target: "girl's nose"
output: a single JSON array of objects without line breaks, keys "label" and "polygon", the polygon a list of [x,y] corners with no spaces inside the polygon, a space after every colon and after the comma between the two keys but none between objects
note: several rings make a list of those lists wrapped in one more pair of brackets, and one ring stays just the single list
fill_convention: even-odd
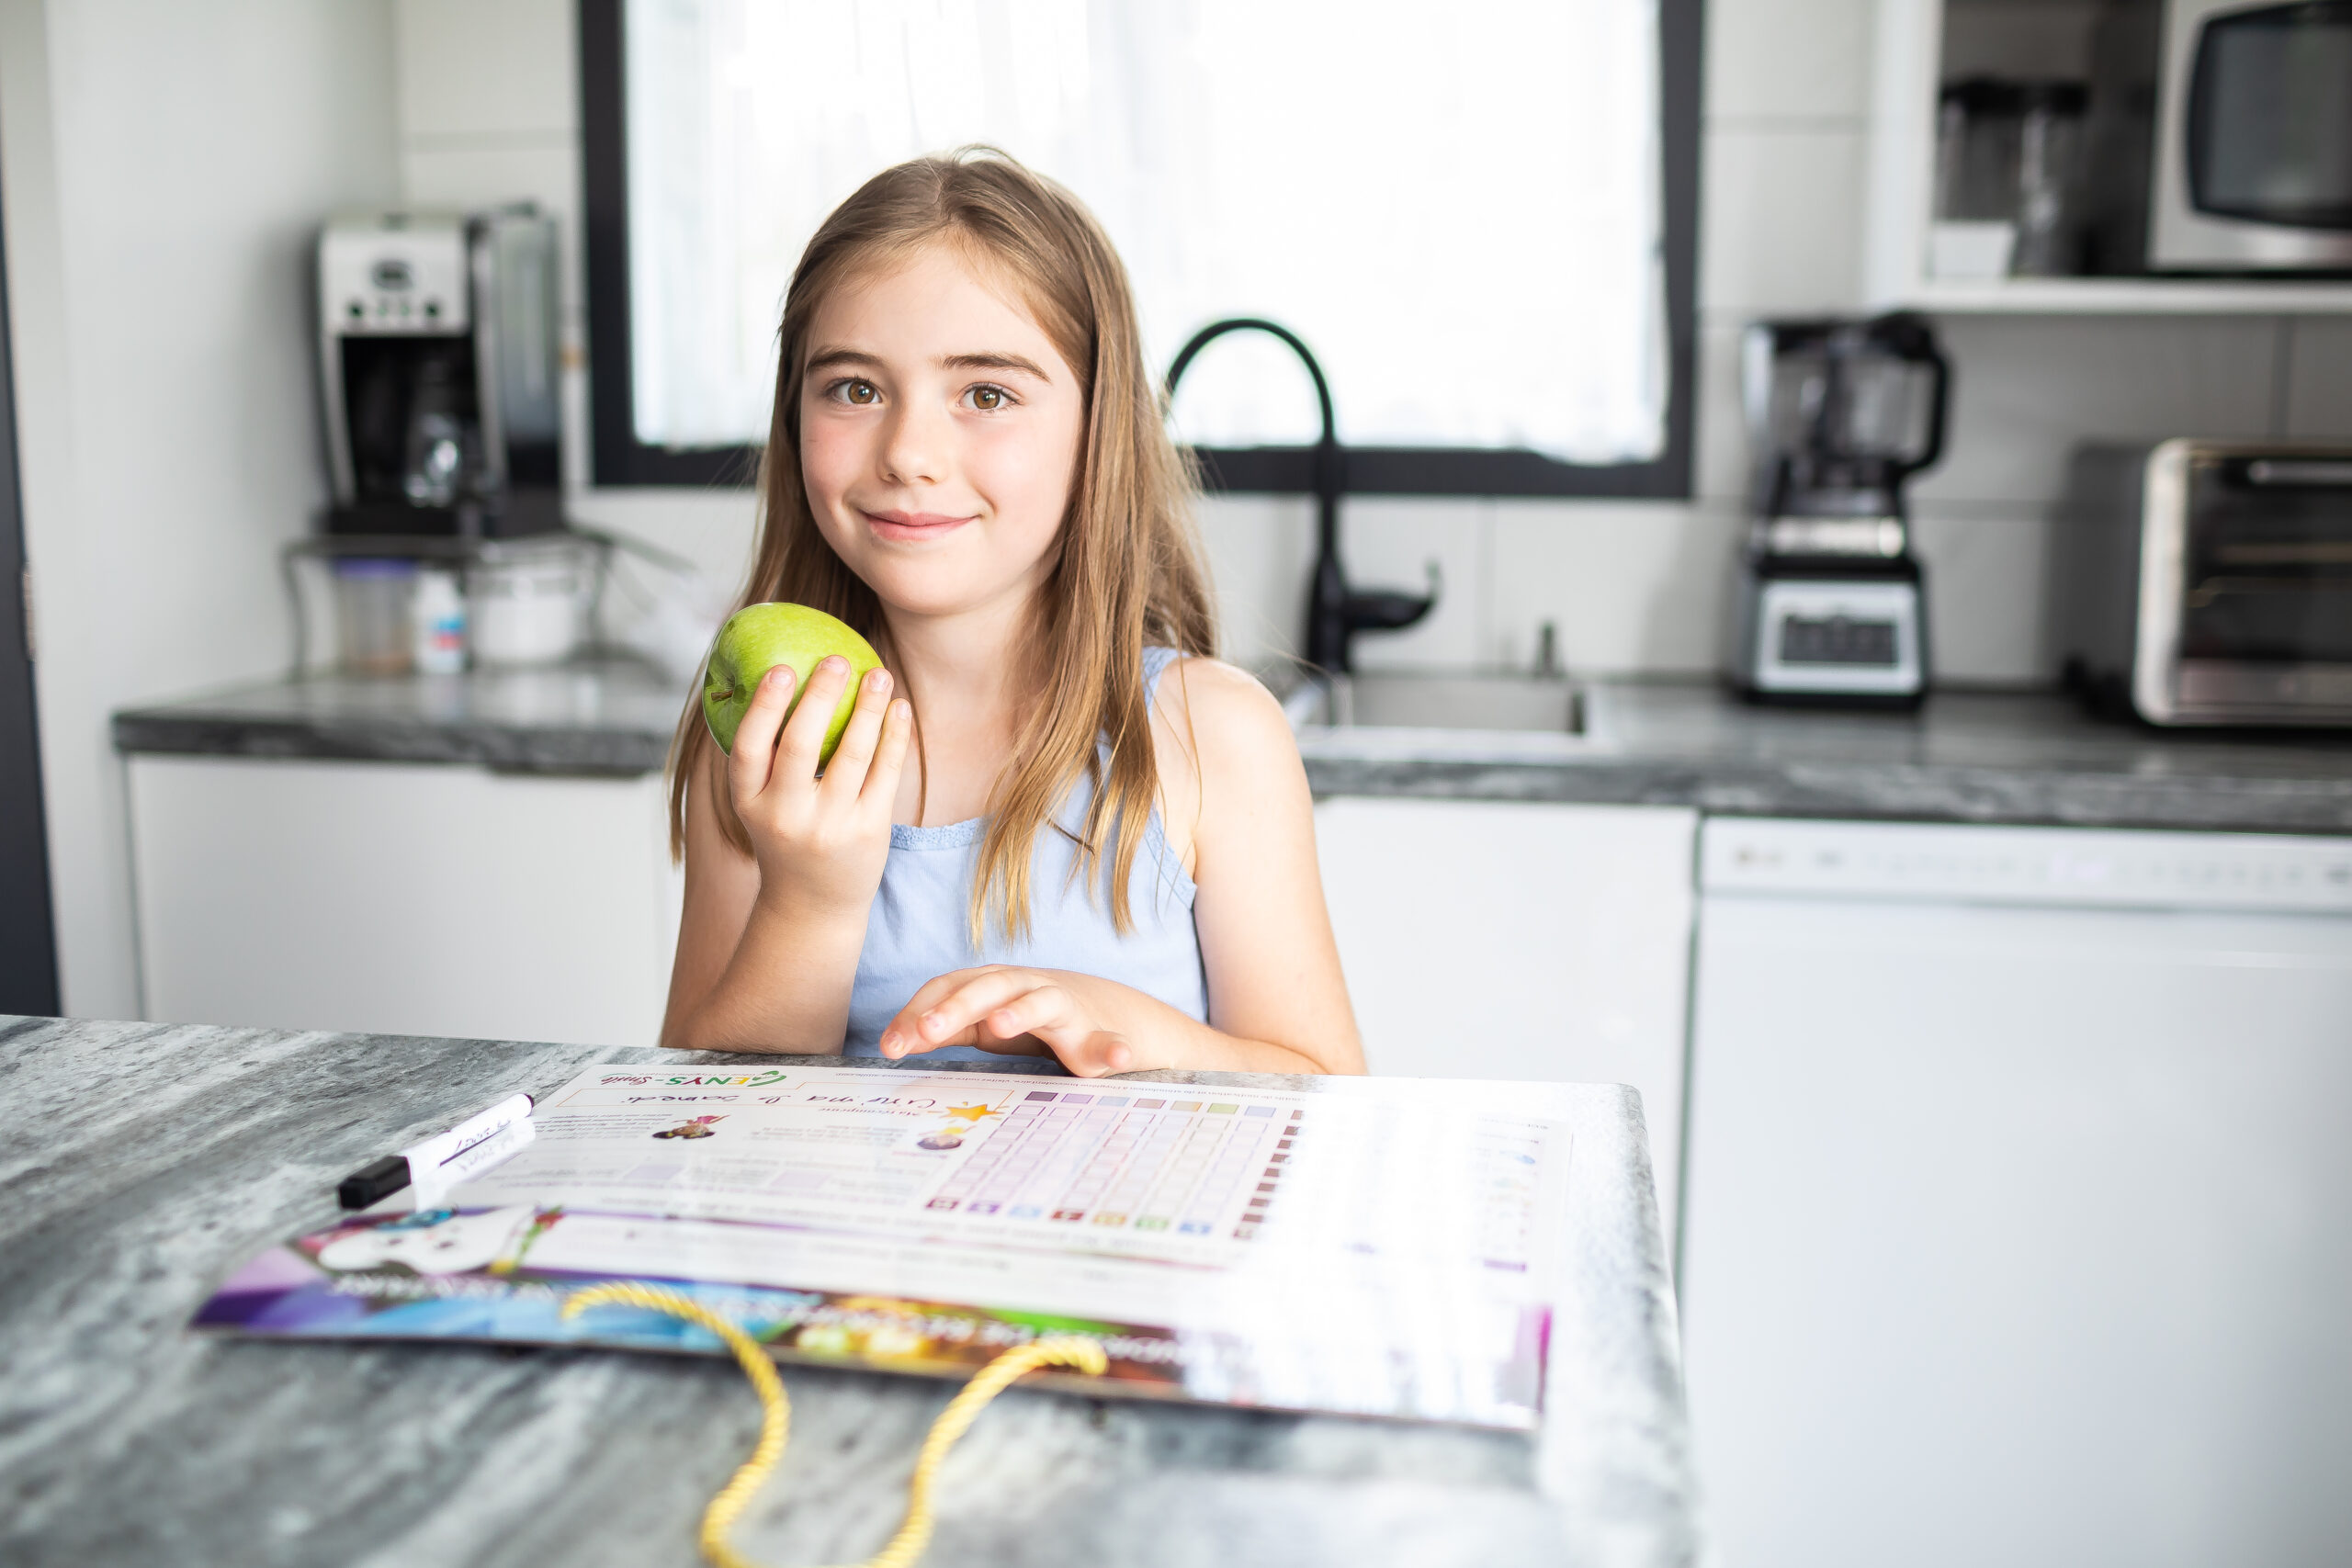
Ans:
[{"label": "girl's nose", "polygon": [[902,404],[888,425],[879,457],[883,479],[894,484],[924,484],[940,482],[945,476],[947,442],[946,417],[921,407]]}]

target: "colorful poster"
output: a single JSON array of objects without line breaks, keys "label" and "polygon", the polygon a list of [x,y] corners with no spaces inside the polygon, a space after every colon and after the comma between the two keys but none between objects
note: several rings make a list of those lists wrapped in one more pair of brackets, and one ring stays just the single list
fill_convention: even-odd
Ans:
[{"label": "colorful poster", "polygon": [[740,1323],[782,1359],[962,1377],[1007,1347],[1049,1332],[1097,1337],[1112,1365],[1091,1391],[1532,1429],[1539,1417],[1567,1138],[1554,1122],[1471,1111],[1453,1097],[1390,1098],[788,1065],[705,1073],[619,1066],[592,1068],[542,1102],[524,1152],[418,1213],[406,1195],[265,1253],[233,1276],[198,1314],[197,1326],[256,1335],[485,1339],[717,1350],[706,1332],[646,1310],[601,1306],[567,1324],[559,1315],[570,1292],[615,1279],[667,1282]]}]

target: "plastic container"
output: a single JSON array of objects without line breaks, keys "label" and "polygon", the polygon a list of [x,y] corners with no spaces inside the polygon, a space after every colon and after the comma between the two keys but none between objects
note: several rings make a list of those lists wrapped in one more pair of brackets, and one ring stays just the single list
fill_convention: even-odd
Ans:
[{"label": "plastic container", "polygon": [[1988,77],[1974,77],[1944,85],[1939,97],[1935,219],[1950,222],[2015,222],[2018,215],[2018,165],[2024,97],[2019,84]]},{"label": "plastic container", "polygon": [[2088,91],[2081,82],[2013,81],[1976,77],[1947,84],[1939,94],[1934,220],[1930,241],[1930,272],[1936,276],[2065,276],[2081,271],[2079,167]]},{"label": "plastic container", "polygon": [[368,675],[407,674],[413,666],[412,606],[416,573],[414,562],[394,559],[350,558],[337,560],[334,566],[337,644],[340,664],[348,672]]},{"label": "plastic container", "polygon": [[2013,273],[2024,276],[2071,276],[2082,270],[2079,176],[2088,96],[2086,88],[2077,82],[2029,83],[2021,87],[2018,175],[2018,240],[2011,265]]},{"label": "plastic container", "polygon": [[455,674],[463,671],[466,661],[467,610],[455,571],[426,568],[416,574],[412,607],[413,656],[415,671],[424,674]]},{"label": "plastic container", "polygon": [[560,537],[503,545],[477,563],[469,572],[471,651],[476,665],[485,668],[544,666],[561,662],[577,651],[582,640],[595,577],[589,549],[580,540]]}]

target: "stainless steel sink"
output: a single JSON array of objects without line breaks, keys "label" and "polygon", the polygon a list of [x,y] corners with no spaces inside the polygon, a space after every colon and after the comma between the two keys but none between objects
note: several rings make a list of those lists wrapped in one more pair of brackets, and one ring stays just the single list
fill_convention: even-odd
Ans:
[{"label": "stainless steel sink", "polygon": [[1581,737],[1587,732],[1584,690],[1566,679],[1507,672],[1383,671],[1337,677],[1297,671],[1285,689],[1278,674],[1274,683],[1295,730],[1400,730]]}]

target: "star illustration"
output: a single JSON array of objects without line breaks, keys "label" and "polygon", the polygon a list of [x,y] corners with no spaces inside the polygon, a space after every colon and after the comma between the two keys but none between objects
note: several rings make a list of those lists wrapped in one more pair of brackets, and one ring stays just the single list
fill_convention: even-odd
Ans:
[{"label": "star illustration", "polygon": [[983,1118],[998,1113],[992,1108],[985,1104],[964,1107],[948,1107],[949,1114],[953,1117],[973,1122],[977,1122]]}]

